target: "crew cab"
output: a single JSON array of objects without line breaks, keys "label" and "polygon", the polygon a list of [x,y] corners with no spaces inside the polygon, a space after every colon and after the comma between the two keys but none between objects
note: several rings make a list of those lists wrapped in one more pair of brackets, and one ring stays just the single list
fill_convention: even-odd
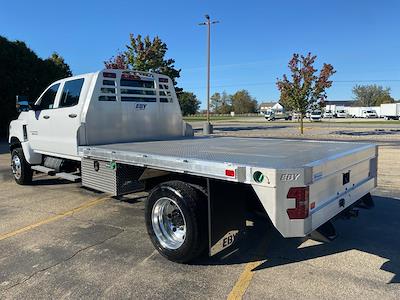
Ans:
[{"label": "crew cab", "polygon": [[330,232],[325,237],[332,238],[335,232],[326,229],[332,218],[351,211],[355,205],[361,204],[365,207],[373,207],[370,193],[377,185],[377,147],[371,144],[322,141],[311,141],[205,136],[194,136],[191,127],[184,122],[172,80],[165,75],[128,70],[102,70],[97,72],[67,78],[54,82],[31,104],[22,97],[18,97],[17,107],[20,112],[18,119],[11,122],[9,138],[11,157],[11,168],[17,184],[26,185],[32,183],[34,171],[75,181],[82,181],[82,186],[117,196],[141,190],[149,191],[145,206],[145,221],[149,236],[156,249],[165,257],[175,262],[189,262],[208,250],[209,255],[231,250],[239,245],[238,240],[245,238],[246,224],[250,213],[257,211],[270,221],[284,237],[304,237],[317,232]]}]

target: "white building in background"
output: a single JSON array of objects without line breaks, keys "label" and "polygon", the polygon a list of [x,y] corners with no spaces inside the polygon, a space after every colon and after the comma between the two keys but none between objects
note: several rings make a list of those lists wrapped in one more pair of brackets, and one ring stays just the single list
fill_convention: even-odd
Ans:
[{"label": "white building in background", "polygon": [[260,104],[260,113],[265,115],[267,113],[273,111],[278,112],[282,112],[284,111],[284,107],[278,102],[265,102]]}]

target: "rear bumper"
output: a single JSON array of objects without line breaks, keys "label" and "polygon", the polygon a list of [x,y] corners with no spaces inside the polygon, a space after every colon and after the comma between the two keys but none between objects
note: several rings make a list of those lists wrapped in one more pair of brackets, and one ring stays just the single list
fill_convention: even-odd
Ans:
[{"label": "rear bumper", "polygon": [[[311,227],[310,232],[305,233],[307,234],[316,229],[323,224],[334,217],[339,214],[347,208],[352,205],[365,195],[372,191],[375,187],[375,178],[370,178],[352,189],[348,190],[347,192],[332,199],[323,205],[317,208],[313,211],[311,211]],[[344,203],[343,207],[339,205],[339,202],[343,202],[341,199],[344,199]]]},{"label": "rear bumper", "polygon": [[376,181],[374,177],[372,177],[360,183],[342,194],[338,195],[326,202],[322,205],[310,211],[310,214],[308,218],[304,220],[292,220],[291,233],[291,237],[303,237],[309,234],[320,226],[333,218],[345,210],[374,189]]}]

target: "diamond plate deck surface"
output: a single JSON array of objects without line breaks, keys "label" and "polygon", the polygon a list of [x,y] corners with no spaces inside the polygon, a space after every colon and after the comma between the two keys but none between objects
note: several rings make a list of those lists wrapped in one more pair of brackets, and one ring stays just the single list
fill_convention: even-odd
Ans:
[{"label": "diamond plate deck surface", "polygon": [[277,169],[294,168],[298,168],[315,161],[335,156],[340,153],[365,148],[369,144],[361,143],[318,141],[290,140],[255,138],[211,137],[195,137],[195,138],[172,140],[138,142],[92,146],[89,148],[96,148],[108,151],[127,152],[150,155],[156,155],[172,157],[179,159],[189,159],[202,160],[210,162],[227,162],[242,165],[253,166]]}]

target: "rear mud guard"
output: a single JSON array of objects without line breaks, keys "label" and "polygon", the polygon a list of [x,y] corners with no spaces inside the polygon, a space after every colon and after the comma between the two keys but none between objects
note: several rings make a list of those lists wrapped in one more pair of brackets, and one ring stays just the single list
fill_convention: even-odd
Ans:
[{"label": "rear mud guard", "polygon": [[374,207],[375,206],[374,202],[370,193],[367,194],[361,198],[359,202],[357,203],[357,207],[365,209],[370,209]]},{"label": "rear mud guard", "polygon": [[333,241],[337,236],[335,228],[332,222],[328,221],[322,225],[312,232],[310,233],[309,237],[313,240],[326,243],[329,242]]},{"label": "rear mud guard", "polygon": [[209,239],[209,255],[213,256],[228,248],[231,251],[237,250],[235,248],[238,244],[237,242],[244,233],[246,224],[246,219],[245,215],[246,211],[245,202],[246,196],[241,185],[241,184],[211,179],[207,179],[208,201]]}]

